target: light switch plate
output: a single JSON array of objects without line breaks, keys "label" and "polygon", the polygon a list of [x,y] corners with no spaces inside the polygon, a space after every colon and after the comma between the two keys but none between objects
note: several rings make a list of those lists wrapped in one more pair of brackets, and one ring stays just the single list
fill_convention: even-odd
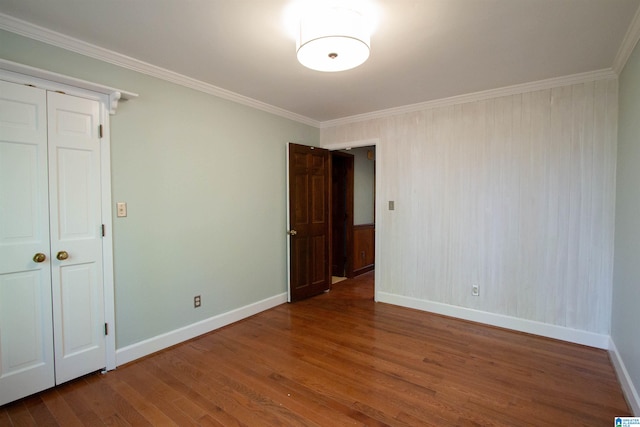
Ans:
[{"label": "light switch plate", "polygon": [[127,215],[127,206],[126,202],[117,202],[117,217],[126,217]]},{"label": "light switch plate", "polygon": [[388,208],[389,210],[393,210],[395,209],[395,205],[394,201],[389,201],[388,204]]}]

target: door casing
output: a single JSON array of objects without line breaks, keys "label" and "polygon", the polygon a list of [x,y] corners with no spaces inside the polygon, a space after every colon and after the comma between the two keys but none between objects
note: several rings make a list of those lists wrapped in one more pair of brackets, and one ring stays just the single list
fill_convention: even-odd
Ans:
[{"label": "door casing", "polygon": [[[374,146],[379,147],[379,138],[374,139],[358,140],[326,144],[320,144],[320,147],[331,151],[348,149],[361,147]],[[377,218],[380,211],[385,208],[384,203],[379,196],[380,187],[374,181],[374,202],[375,206],[374,213],[374,219]],[[379,259],[381,252],[376,249],[375,255],[374,286],[375,288],[375,283],[380,283],[382,271],[382,264]],[[376,168],[375,181],[381,179],[379,172],[383,170],[383,162],[384,158],[381,150],[376,149]],[[380,233],[376,229],[375,238],[375,247],[380,249]],[[379,301],[376,287],[374,291],[374,300]],[[288,219],[286,224],[289,224]],[[287,257],[290,255],[287,252]]]}]

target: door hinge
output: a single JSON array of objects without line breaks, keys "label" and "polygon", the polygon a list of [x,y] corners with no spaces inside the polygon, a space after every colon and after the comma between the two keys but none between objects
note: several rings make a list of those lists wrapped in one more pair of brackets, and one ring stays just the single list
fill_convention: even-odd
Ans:
[{"label": "door hinge", "polygon": [[98,127],[98,132],[99,138],[102,138],[103,136],[103,126],[101,123]]},{"label": "door hinge", "polygon": [[108,335],[108,323],[105,323],[104,326],[104,334],[105,336]]},{"label": "door hinge", "polygon": [[105,232],[105,225],[103,224],[102,223],[101,228],[102,237],[105,237],[106,233]]}]

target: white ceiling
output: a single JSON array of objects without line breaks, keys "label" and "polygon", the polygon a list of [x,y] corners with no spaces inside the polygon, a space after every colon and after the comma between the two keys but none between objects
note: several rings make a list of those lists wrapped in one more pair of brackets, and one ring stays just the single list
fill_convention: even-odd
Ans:
[{"label": "white ceiling", "polygon": [[1,13],[192,78],[200,81],[300,115],[319,123],[335,119],[458,95],[579,73],[611,68],[628,29],[640,5],[640,0],[371,0],[378,11],[378,25],[371,38],[371,56],[365,64],[355,69],[338,73],[323,73],[307,69],[297,62],[294,41],[284,28],[283,15],[291,0],[0,0]]}]

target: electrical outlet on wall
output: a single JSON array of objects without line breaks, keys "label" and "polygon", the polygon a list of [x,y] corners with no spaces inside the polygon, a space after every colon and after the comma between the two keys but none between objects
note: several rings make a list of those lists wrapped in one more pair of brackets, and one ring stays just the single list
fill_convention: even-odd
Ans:
[{"label": "electrical outlet on wall", "polygon": [[473,285],[472,286],[472,295],[475,296],[479,296],[479,285],[475,284]]},{"label": "electrical outlet on wall", "polygon": [[127,206],[126,202],[117,202],[116,206],[117,208],[117,217],[126,217],[127,215]]},{"label": "electrical outlet on wall", "polygon": [[197,308],[201,306],[201,297],[202,296],[198,295],[194,297],[194,308]]}]

